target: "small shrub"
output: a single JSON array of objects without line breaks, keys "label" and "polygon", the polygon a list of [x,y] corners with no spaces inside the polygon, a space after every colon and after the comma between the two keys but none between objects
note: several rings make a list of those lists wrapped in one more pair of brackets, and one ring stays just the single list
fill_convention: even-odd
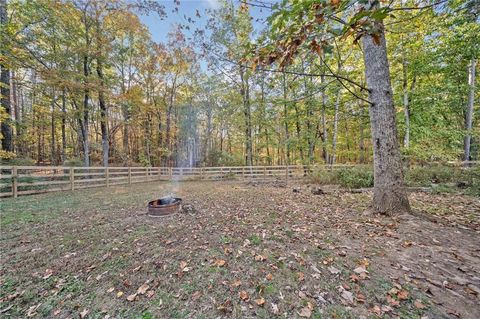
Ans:
[{"label": "small shrub", "polygon": [[3,164],[5,164],[10,161],[14,159],[15,159],[16,155],[15,153],[6,151],[4,150],[0,150],[0,162]]},{"label": "small shrub", "polygon": [[85,163],[81,160],[82,159],[75,158],[66,160],[65,159],[64,166],[78,167],[82,167],[84,164]]},{"label": "small shrub", "polygon": [[333,171],[328,170],[324,168],[315,168],[312,173],[309,177],[311,182],[314,183],[322,185],[335,184],[337,184],[336,175],[337,174]]},{"label": "small shrub", "polygon": [[338,182],[341,186],[349,188],[363,188],[372,187],[374,184],[374,177],[372,169],[368,167],[355,167],[353,168],[342,168],[337,172],[337,176]]},{"label": "small shrub", "polygon": [[409,169],[407,172],[405,177],[407,185],[412,186],[429,186],[433,183],[436,184],[453,182],[458,178],[457,169],[453,167],[443,166],[417,166]]},{"label": "small shrub", "polygon": [[25,158],[14,157],[7,159],[3,158],[1,159],[1,163],[5,165],[22,166],[33,166],[36,164],[34,160],[30,158]]},{"label": "small shrub", "polygon": [[466,194],[474,196],[479,196],[480,198],[480,166],[470,169],[466,169],[462,171],[462,181],[465,181],[467,185],[467,188],[465,192]]}]

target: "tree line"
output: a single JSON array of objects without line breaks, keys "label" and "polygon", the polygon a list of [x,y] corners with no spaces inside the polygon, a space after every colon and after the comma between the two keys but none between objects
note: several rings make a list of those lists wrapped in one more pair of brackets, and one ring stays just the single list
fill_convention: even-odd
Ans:
[{"label": "tree line", "polygon": [[[141,15],[154,14],[161,18],[168,14],[158,2],[140,2],[93,0],[63,1],[1,1],[1,47],[2,158],[6,161],[23,161],[42,165],[71,163],[77,165],[148,165],[187,166],[339,163],[368,163],[373,162],[370,99],[365,67],[373,65],[380,57],[363,58],[369,37],[354,38],[366,29],[365,16],[384,24],[385,46],[391,75],[393,123],[378,132],[399,138],[401,155],[413,161],[478,159],[478,136],[475,79],[479,49],[478,9],[473,2],[452,1],[416,10],[402,10],[411,6],[418,9],[414,2],[392,2],[386,11],[385,6],[369,9],[370,17],[350,6],[354,1],[334,1],[323,7],[283,7],[257,1],[223,2],[219,9],[197,12],[197,17],[189,17],[168,31],[167,43],[156,43],[141,20]],[[252,12],[259,7],[272,13],[267,30],[258,31]],[[384,40],[374,35],[370,41],[374,48]],[[194,22],[201,17],[208,21],[203,28]],[[302,9],[305,20],[296,19]],[[343,29],[346,21],[351,29]]]}]

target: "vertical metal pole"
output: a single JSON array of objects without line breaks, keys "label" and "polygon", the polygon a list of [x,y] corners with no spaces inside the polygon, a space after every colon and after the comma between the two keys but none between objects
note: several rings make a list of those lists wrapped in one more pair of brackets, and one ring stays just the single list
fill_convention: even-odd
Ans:
[{"label": "vertical metal pole", "polygon": [[131,184],[131,167],[128,167],[128,184]]}]

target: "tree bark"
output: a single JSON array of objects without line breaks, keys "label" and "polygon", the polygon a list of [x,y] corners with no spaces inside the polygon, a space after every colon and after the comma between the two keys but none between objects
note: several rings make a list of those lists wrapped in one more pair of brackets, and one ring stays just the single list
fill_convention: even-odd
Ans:
[{"label": "tree bark", "polygon": [[329,157],[327,149],[328,136],[328,133],[326,125],[326,108],[327,100],[325,84],[325,78],[322,74],[321,78],[322,94],[322,105],[321,120],[322,132],[321,136],[322,144],[322,155],[325,163],[328,163],[328,159]]},{"label": "tree bark", "polygon": [[[0,63],[1,74],[0,75],[0,100],[0,104],[4,109],[8,116],[7,120],[2,121],[1,125],[2,143],[2,149],[6,151],[13,152],[13,148],[11,120],[11,112],[10,89],[10,70],[7,65],[3,58]],[[0,26],[5,27],[8,21],[7,12],[7,5],[6,0],[0,0]],[[3,48],[0,52],[3,56],[5,51]]]},{"label": "tree bark", "polygon": [[465,126],[466,134],[464,138],[464,161],[470,161],[471,137],[471,133],[473,121],[474,96],[475,94],[475,83],[476,59],[472,58],[469,68],[468,83],[470,89],[469,92],[468,103],[466,108],[465,121]]},{"label": "tree bark", "polygon": [[337,93],[337,100],[336,98],[334,109],[335,109],[334,120],[333,138],[332,143],[332,153],[330,157],[330,165],[334,165],[336,160],[336,153],[338,134],[338,130],[339,110],[341,94],[341,88]]},{"label": "tree bark", "polygon": [[100,81],[100,86],[98,92],[99,103],[100,109],[100,120],[102,141],[103,163],[103,167],[108,167],[109,159],[109,146],[108,127],[107,120],[108,122],[107,109],[104,93],[105,82],[104,78],[103,69],[103,64],[101,58],[97,58],[97,65],[96,72],[97,70],[97,75]]},{"label": "tree bark", "polygon": [[62,118],[61,125],[62,145],[61,158],[62,164],[65,162],[66,158],[66,108],[66,91],[64,88],[62,91]]},{"label": "tree bark", "polygon": [[253,162],[252,133],[251,115],[250,94],[250,90],[247,76],[245,70],[240,66],[241,91],[243,102],[244,109],[245,131],[245,158],[247,166],[253,166]]},{"label": "tree bark", "polygon": [[407,149],[409,148],[410,140],[410,121],[409,98],[408,86],[407,67],[407,62],[404,51],[403,53],[402,51],[402,56],[403,78],[403,100],[405,120],[405,125],[404,144],[404,148]]},{"label": "tree bark", "polygon": [[11,79],[12,98],[11,102],[13,103],[13,111],[14,117],[12,114],[12,119],[14,118],[15,136],[16,134],[17,139],[14,148],[17,155],[23,156],[23,151],[21,146],[20,145],[19,139],[21,136],[21,117],[19,107],[19,103],[18,88],[17,81],[15,75],[15,73],[12,69],[11,75]]},{"label": "tree bark", "polygon": [[283,91],[284,117],[285,142],[285,156],[286,154],[285,163],[287,165],[289,165],[290,161],[290,148],[289,144],[290,140],[288,124],[288,113],[287,94],[286,74],[284,73],[283,73]]},{"label": "tree bark", "polygon": [[51,111],[51,164],[53,165],[57,165],[56,148],[56,130],[55,111],[55,107],[56,93],[54,87],[52,90]]},{"label": "tree bark", "polygon": [[397,132],[389,66],[387,55],[384,27],[382,22],[375,22],[374,26],[376,31],[374,35],[367,34],[362,37],[366,80],[369,93],[370,105],[369,109],[372,131],[372,138],[374,158],[374,185],[373,208],[376,212],[384,214],[391,214],[409,211],[410,207],[404,186],[401,157],[397,137]]},{"label": "tree bark", "polygon": [[84,95],[82,111],[83,119],[80,123],[81,127],[82,141],[84,157],[84,166],[89,168],[90,164],[89,143],[89,98],[88,77],[89,73],[88,66],[88,58],[86,55],[83,62],[84,74],[85,79],[84,80]]}]

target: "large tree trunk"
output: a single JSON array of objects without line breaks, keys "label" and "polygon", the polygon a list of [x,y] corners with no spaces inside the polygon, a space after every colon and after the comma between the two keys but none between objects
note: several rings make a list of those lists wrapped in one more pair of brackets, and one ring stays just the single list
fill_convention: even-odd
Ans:
[{"label": "large tree trunk", "polygon": [[392,91],[383,22],[375,22],[377,32],[374,37],[370,35],[362,36],[366,80],[369,91],[370,106],[369,110],[372,130],[372,138],[374,157],[374,185],[373,208],[378,213],[391,214],[409,211],[410,207],[404,186],[401,157],[398,142]]},{"label": "large tree trunk", "polygon": [[464,161],[469,161],[470,159],[471,137],[471,133],[473,121],[474,96],[475,92],[475,79],[476,63],[476,59],[472,59],[469,68],[468,84],[470,88],[468,102],[466,109],[465,120],[465,124],[466,134],[464,140]]},{"label": "large tree trunk", "polygon": [[[8,115],[8,120],[2,121],[1,125],[2,143],[2,149],[6,151],[12,152],[13,150],[11,118],[10,90],[10,71],[6,64],[6,62],[2,59],[0,63],[1,74],[0,75],[0,100],[0,104]],[[7,5],[6,0],[0,0],[0,26],[5,27],[8,19],[7,14]],[[0,53],[4,54],[3,49],[0,52]]]}]

